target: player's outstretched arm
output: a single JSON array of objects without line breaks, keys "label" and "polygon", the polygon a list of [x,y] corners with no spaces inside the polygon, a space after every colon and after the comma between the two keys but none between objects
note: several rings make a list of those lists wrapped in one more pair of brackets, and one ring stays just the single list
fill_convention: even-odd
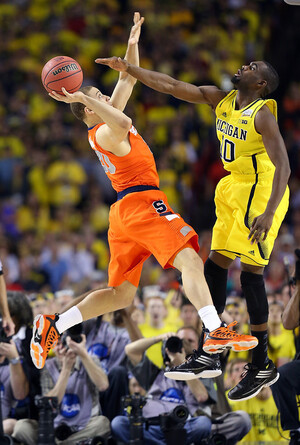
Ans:
[{"label": "player's outstretched arm", "polygon": [[[124,110],[130,97],[132,93],[133,88],[136,82],[135,78],[129,75],[129,73],[122,71],[120,74],[119,79],[111,97],[111,101],[114,107],[115,107],[122,111]],[[140,36],[141,31],[141,27],[144,21],[144,17],[140,17],[140,13],[135,11],[133,20],[134,24],[131,29],[128,41],[127,52],[126,50],[125,58],[128,62],[135,65],[139,65],[139,55],[138,44]]]},{"label": "player's outstretched arm", "polygon": [[129,73],[132,76],[146,85],[155,90],[163,93],[172,95],[177,98],[192,103],[201,103],[210,105],[214,110],[217,105],[226,95],[226,93],[215,86],[198,86],[177,80],[168,75],[161,73],[149,70],[130,64],[124,59],[116,57],[112,57],[110,58],[100,58],[96,59],[96,63],[104,64],[115,70]]},{"label": "player's outstretched arm", "polygon": [[[96,134],[97,142],[105,149],[114,152],[113,148],[126,139],[128,132],[132,124],[132,120],[121,111],[108,104],[107,102],[98,100],[86,95],[81,90],[71,94],[66,91],[65,88],[62,88],[63,95],[53,92],[48,94],[54,99],[61,102],[69,103],[74,103],[79,102],[85,105],[87,109],[87,111],[95,113],[107,125],[101,127]],[[98,140],[98,133],[100,137],[101,132],[101,140]]]},{"label": "player's outstretched arm", "polygon": [[251,243],[258,243],[260,239],[264,241],[266,238],[272,224],[275,212],[285,192],[290,174],[290,170],[289,161],[286,148],[277,123],[275,118],[266,105],[264,105],[255,117],[255,127],[258,133],[262,135],[264,145],[271,160],[275,167],[275,171],[272,186],[272,191],[265,210],[263,214],[256,217],[253,221],[248,238],[251,239]]}]

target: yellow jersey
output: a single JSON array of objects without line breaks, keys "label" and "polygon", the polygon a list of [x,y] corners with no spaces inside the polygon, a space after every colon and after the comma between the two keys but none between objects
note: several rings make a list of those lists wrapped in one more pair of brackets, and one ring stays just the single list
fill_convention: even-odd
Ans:
[{"label": "yellow jersey", "polygon": [[216,108],[216,126],[217,136],[220,142],[220,155],[225,169],[230,172],[241,174],[256,174],[274,171],[275,168],[268,155],[263,143],[262,136],[255,130],[255,116],[262,107],[266,104],[277,121],[277,105],[275,100],[271,99],[257,99],[247,106],[239,110],[235,109],[237,90],[232,90],[224,99],[220,101]]}]

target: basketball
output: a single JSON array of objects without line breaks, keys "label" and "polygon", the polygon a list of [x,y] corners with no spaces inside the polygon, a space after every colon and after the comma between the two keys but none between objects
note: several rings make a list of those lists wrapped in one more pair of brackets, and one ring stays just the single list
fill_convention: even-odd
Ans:
[{"label": "basketball", "polygon": [[83,79],[83,73],[81,68],[78,62],[72,58],[67,56],[58,56],[51,59],[44,65],[41,76],[42,82],[45,89],[49,92],[54,91],[59,94],[63,95],[61,88],[63,87],[70,93],[74,93],[81,87]]}]

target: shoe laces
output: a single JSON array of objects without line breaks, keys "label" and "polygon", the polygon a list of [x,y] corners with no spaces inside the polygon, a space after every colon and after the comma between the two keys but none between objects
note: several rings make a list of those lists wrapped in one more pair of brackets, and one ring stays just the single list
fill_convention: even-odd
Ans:
[{"label": "shoe laces", "polygon": [[253,363],[247,363],[244,367],[245,371],[243,371],[243,373],[241,375],[242,378],[246,376],[250,371],[250,374],[253,370],[254,372],[258,370],[258,367],[257,366],[252,364]]},{"label": "shoe laces", "polygon": [[197,359],[199,354],[197,353],[199,352],[195,349],[194,348],[193,352],[187,355],[186,356],[185,358],[186,362],[190,362],[189,361]]},{"label": "shoe laces", "polygon": [[216,337],[221,336],[219,337],[231,339],[240,337],[240,334],[237,334],[236,332],[229,330],[229,328],[235,326],[237,323],[237,321],[233,321],[228,325],[221,325],[220,327],[213,331],[213,336]]},{"label": "shoe laces", "polygon": [[56,332],[54,327],[53,326],[48,335],[48,336],[46,344],[46,354],[48,354],[49,350],[55,347],[58,341],[58,336]]}]

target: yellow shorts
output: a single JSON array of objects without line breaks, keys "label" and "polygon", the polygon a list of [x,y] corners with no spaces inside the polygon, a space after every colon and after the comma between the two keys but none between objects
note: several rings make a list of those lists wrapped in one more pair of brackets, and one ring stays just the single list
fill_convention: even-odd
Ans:
[{"label": "yellow shorts", "polygon": [[268,264],[271,252],[280,227],[288,208],[289,202],[289,189],[287,188],[274,216],[273,223],[265,241],[261,241],[257,244],[251,244],[248,237],[253,219],[263,213],[265,209],[272,190],[273,173],[258,174],[258,179],[255,174],[247,175],[239,175],[231,173],[231,174],[221,179],[216,189],[215,196],[216,213],[217,219],[213,229],[212,243],[211,250],[220,252],[223,255],[233,259],[238,256],[243,263],[259,266],[264,266]]}]

